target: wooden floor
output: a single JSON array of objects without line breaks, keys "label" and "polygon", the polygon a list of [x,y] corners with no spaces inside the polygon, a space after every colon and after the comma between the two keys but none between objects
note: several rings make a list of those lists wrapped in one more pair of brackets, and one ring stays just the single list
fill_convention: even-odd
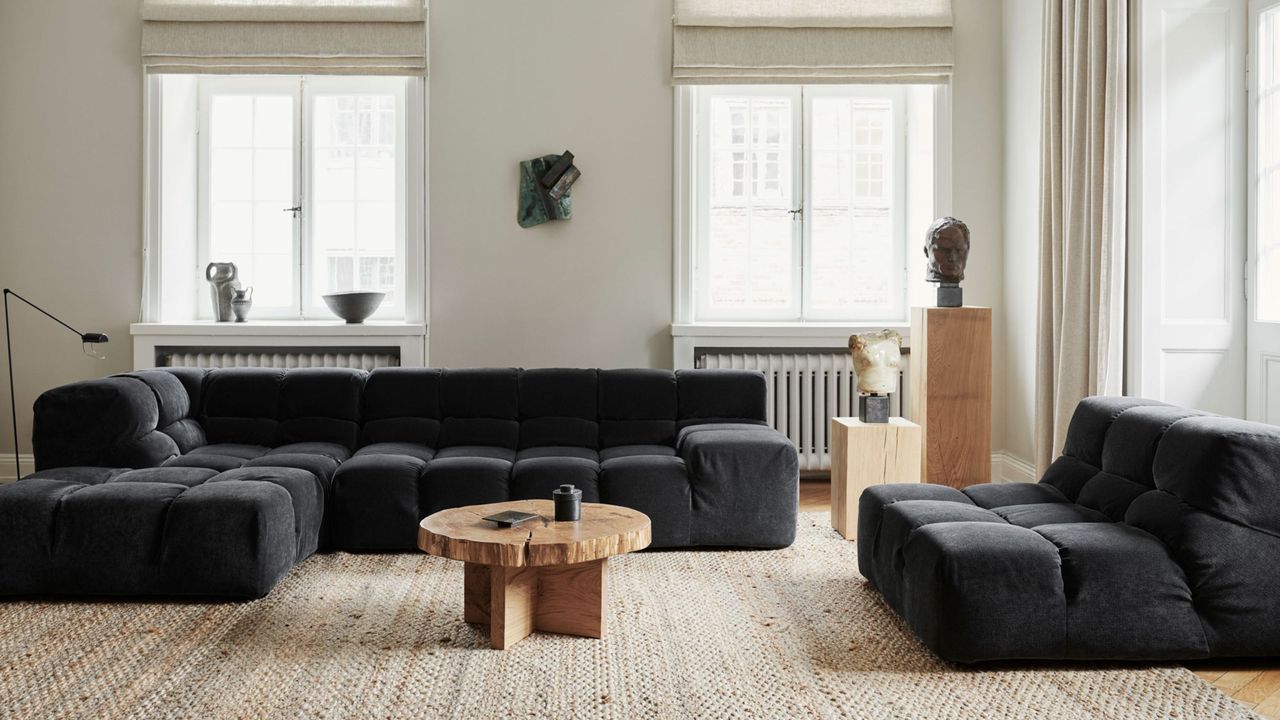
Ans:
[{"label": "wooden floor", "polygon": [[[1242,661],[1199,661],[1187,664],[1188,668],[1226,694],[1252,710],[1259,715],[1270,720],[1280,720],[1280,659]],[[822,480],[804,480],[800,486],[800,511],[830,511],[830,484]]]}]

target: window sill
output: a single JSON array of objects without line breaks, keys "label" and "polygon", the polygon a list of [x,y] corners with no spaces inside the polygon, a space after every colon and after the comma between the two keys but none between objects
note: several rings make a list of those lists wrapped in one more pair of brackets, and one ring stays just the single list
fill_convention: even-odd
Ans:
[{"label": "window sill", "polygon": [[876,323],[872,322],[851,323],[837,322],[708,322],[671,324],[672,337],[744,337],[761,338],[765,337],[824,338],[848,335],[887,328],[896,330],[905,335],[911,326],[906,321]]},{"label": "window sill", "polygon": [[360,324],[348,324],[339,320],[308,321],[296,320],[253,320],[243,323],[206,321],[178,323],[134,323],[130,325],[130,335],[135,336],[200,336],[233,337],[269,336],[280,337],[425,337],[428,333],[426,324],[400,321],[370,321]]}]

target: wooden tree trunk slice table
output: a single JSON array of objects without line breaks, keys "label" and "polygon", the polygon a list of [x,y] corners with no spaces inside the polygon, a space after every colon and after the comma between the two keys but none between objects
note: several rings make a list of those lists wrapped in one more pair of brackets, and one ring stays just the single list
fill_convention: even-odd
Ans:
[{"label": "wooden tree trunk slice table", "polygon": [[[606,632],[607,574],[609,557],[646,548],[651,540],[650,518],[638,511],[605,504],[583,503],[579,522],[555,522],[552,500],[525,500],[447,509],[425,518],[420,525],[418,545],[426,553],[464,562],[464,618],[467,623],[489,624],[492,647],[502,650],[537,631],[601,638]],[[500,528],[483,517],[510,510],[534,513],[541,517],[511,528]]]}]

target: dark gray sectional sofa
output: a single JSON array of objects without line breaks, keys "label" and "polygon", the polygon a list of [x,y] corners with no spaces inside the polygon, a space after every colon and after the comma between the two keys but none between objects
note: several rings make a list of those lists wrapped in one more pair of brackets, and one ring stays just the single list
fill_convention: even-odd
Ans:
[{"label": "dark gray sectional sofa", "polygon": [[38,472],[0,489],[0,594],[190,595],[262,597],[296,564],[318,550],[414,550],[420,518],[443,508],[524,498],[548,498],[559,483],[577,484],[585,501],[618,504],[642,510],[653,520],[653,547],[714,546],[781,548],[794,542],[798,496],[797,452],[787,439],[765,425],[765,385],[761,373],[716,370],[460,369],[399,368],[374,370],[241,368],[147,370],[63,386],[44,393],[35,404],[34,446]]},{"label": "dark gray sectional sofa", "polygon": [[1039,483],[974,485],[961,491],[934,485],[885,485],[866,490],[860,499],[858,554],[860,570],[932,651],[944,658],[962,662],[1007,659],[1101,659],[1156,660],[1276,655],[1280,645],[1280,428],[1208,415],[1140,399],[1097,397],[1083,400],[1073,416],[1064,450]]}]

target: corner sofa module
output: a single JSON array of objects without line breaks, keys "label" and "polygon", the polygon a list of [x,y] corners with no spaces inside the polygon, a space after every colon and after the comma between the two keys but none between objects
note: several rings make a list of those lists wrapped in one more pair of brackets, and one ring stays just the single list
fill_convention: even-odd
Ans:
[{"label": "corner sofa module", "polygon": [[1073,415],[1063,453],[1038,483],[982,484],[959,490],[941,486],[887,485],[867,489],[860,498],[858,553],[860,571],[930,648],[943,658],[961,662],[1014,659],[1181,660],[1208,657],[1272,656],[1280,652],[1280,576],[1272,569],[1280,551],[1280,429],[1132,398],[1096,397],[1083,400]]},{"label": "corner sofa module", "polygon": [[765,424],[765,378],[758,372],[722,370],[469,369],[383,368],[367,373],[346,368],[149,369],[55,388],[36,400],[33,440],[38,473],[0,490],[0,564],[0,593],[262,595],[293,565],[317,550],[414,551],[420,519],[443,508],[548,496],[562,482],[581,487],[585,501],[625,505],[651,516],[654,547],[725,546],[776,548],[793,543],[798,505],[798,463],[795,447]]},{"label": "corner sofa module", "polygon": [[71,467],[41,471],[0,489],[0,594],[181,595],[255,598],[265,596],[294,565],[316,551],[321,516],[319,482],[310,472],[291,468],[247,468],[223,472],[199,468],[154,468],[134,470]]}]

